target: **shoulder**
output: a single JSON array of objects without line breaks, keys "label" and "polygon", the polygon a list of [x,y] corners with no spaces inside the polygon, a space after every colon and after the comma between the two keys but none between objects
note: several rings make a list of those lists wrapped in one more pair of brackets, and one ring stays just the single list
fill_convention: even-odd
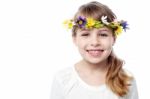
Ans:
[{"label": "shoulder", "polygon": [[73,79],[73,68],[71,67],[67,67],[59,71],[55,74],[55,81],[56,79],[59,83],[66,84],[72,79]]},{"label": "shoulder", "polygon": [[131,79],[129,83],[130,84],[129,88],[129,92],[127,96],[130,98],[128,99],[138,99],[138,91],[137,87],[136,78],[132,72],[127,69],[124,68],[124,72],[130,77],[131,77]]},{"label": "shoulder", "polygon": [[123,68],[124,72],[130,77],[134,77],[132,72],[125,68]]},{"label": "shoulder", "polygon": [[124,67],[124,71],[131,79],[129,83],[131,86],[132,87],[134,87],[136,84],[136,80],[133,73],[127,69],[125,68]]},{"label": "shoulder", "polygon": [[73,75],[72,77],[73,73],[73,69],[70,67],[68,67],[62,70],[60,70],[57,72],[55,74],[52,85],[52,91],[51,95],[53,96],[50,96],[54,98],[53,99],[59,98],[60,99],[60,98],[65,96],[68,92],[69,89],[71,89],[71,84],[74,83],[70,81],[73,79]]},{"label": "shoulder", "polygon": [[68,94],[73,87],[77,87],[75,86],[79,83],[77,83],[77,79],[75,75],[73,67],[68,67],[64,69],[57,72],[54,79],[56,85],[59,85],[61,88],[62,91],[63,89],[63,93],[64,95]]},{"label": "shoulder", "polygon": [[134,77],[131,82],[131,84],[129,88],[129,92],[127,96],[128,98],[129,99],[138,99],[138,91],[137,87],[136,80]]}]

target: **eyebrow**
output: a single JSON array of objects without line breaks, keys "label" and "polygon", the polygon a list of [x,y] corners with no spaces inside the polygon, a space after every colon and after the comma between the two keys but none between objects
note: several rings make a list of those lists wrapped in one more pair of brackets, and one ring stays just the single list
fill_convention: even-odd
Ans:
[{"label": "eyebrow", "polygon": [[90,30],[88,29],[82,29],[78,31],[85,33],[83,32],[90,32]]},{"label": "eyebrow", "polygon": [[104,28],[106,29],[102,29],[98,31],[100,32],[102,31],[111,32],[111,30]]}]

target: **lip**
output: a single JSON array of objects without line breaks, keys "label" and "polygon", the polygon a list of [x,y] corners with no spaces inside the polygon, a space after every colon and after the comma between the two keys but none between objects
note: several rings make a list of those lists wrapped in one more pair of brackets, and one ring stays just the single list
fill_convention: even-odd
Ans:
[{"label": "lip", "polygon": [[101,56],[104,51],[103,49],[88,49],[90,50],[86,50],[89,55],[93,57],[97,57]]}]

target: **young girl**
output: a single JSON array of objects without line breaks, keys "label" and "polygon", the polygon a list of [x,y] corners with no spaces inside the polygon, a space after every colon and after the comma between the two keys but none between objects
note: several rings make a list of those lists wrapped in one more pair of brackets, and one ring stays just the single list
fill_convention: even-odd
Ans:
[{"label": "young girl", "polygon": [[77,63],[73,66],[59,72],[56,76],[53,82],[51,93],[51,99],[138,99],[138,95],[136,85],[135,79],[126,71],[123,68],[124,62],[115,56],[113,52],[113,46],[115,43],[117,37],[122,31],[127,29],[127,22],[125,21],[119,21],[117,20],[115,15],[107,6],[95,1],[87,3],[81,6],[78,11],[75,15],[73,19],[69,20],[68,19],[65,23],[68,27],[68,28],[72,29],[72,36],[74,43],[77,47],[83,59]]}]

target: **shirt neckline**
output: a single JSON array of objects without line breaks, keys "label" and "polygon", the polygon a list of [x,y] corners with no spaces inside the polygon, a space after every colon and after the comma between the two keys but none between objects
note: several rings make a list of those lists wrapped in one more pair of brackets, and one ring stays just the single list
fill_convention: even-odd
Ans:
[{"label": "shirt neckline", "polygon": [[104,84],[97,86],[93,86],[88,84],[84,81],[82,79],[79,75],[75,68],[75,64],[72,68],[73,70],[73,74],[74,72],[75,76],[81,85],[84,87],[94,91],[102,91],[106,89],[106,84]]}]

